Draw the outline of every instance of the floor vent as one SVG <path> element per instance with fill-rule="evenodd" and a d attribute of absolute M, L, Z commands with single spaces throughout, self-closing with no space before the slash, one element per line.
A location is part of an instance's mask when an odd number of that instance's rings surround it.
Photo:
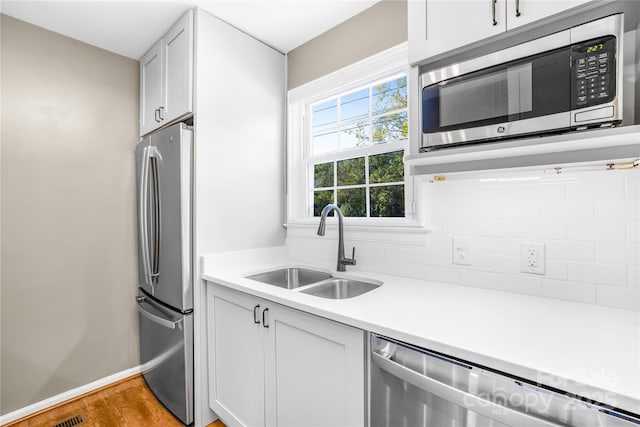
<path fill-rule="evenodd" d="M 80 414 L 62 421 L 50 427 L 71 427 L 79 425 L 83 423 L 84 423 L 84 419 L 83 415 Z"/>

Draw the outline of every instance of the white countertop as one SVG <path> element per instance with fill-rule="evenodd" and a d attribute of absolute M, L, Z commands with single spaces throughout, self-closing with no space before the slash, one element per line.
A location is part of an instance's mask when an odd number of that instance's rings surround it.
<path fill-rule="evenodd" d="M 286 266 L 300 266 L 288 261 L 285 247 L 277 247 L 251 251 L 206 256 L 203 260 L 203 279 L 336 321 L 457 357 L 595 400 L 640 414 L 640 312 L 624 310 L 544 298 L 365 272 L 331 273 L 335 276 L 364 277 L 384 282 L 383 286 L 355 298 L 339 300 L 327 299 L 246 279 L 247 275 Z"/>

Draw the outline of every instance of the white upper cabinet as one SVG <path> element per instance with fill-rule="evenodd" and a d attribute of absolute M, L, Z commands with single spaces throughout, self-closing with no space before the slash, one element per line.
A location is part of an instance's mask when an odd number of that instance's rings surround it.
<path fill-rule="evenodd" d="M 158 117 L 158 108 L 161 104 L 162 96 L 161 92 L 162 82 L 162 58 L 161 39 L 140 59 L 140 134 L 143 135 L 149 132 L 159 126 Z"/>
<path fill-rule="evenodd" d="M 507 29 L 515 28 L 532 22 L 545 17 L 564 11 L 585 3 L 589 0 L 508 0 L 507 12 L 508 14 L 507 19 L 508 25 Z"/>
<path fill-rule="evenodd" d="M 409 62 L 413 64 L 425 59 L 504 32 L 587 2 L 589 0 L 408 0 L 408 22 Z"/>
<path fill-rule="evenodd" d="M 505 10 L 504 0 L 492 3 L 492 0 L 462 0 L 458 1 L 446 0 L 408 0 L 408 22 L 409 62 L 413 63 L 505 31 L 505 24 L 504 20 Z M 492 15 L 492 5 L 496 10 L 496 25 L 493 24 Z"/>
<path fill-rule="evenodd" d="M 193 11 L 189 10 L 140 60 L 140 132 L 141 136 L 181 118 L 185 117 L 193 112 L 193 57 L 194 53 L 193 18 Z"/>

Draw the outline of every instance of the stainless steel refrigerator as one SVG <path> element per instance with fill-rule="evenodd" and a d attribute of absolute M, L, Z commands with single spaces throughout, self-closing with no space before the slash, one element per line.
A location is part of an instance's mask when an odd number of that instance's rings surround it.
<path fill-rule="evenodd" d="M 144 378 L 149 388 L 164 405 L 185 424 L 192 424 L 194 411 L 193 398 L 193 311 L 192 264 L 192 130 L 182 122 L 145 137 L 136 147 L 138 226 L 138 293 L 137 300 L 139 315 L 140 355 Z"/>

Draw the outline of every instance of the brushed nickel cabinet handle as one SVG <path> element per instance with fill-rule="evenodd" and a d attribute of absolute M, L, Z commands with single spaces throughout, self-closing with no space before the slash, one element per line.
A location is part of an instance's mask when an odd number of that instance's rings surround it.
<path fill-rule="evenodd" d="M 520 0 L 515 0 L 516 8 L 515 16 L 517 17 L 521 16 L 520 9 L 519 10 Z"/>
<path fill-rule="evenodd" d="M 159 115 L 160 121 L 164 121 L 164 117 L 162 116 L 162 112 L 164 109 L 165 108 L 161 106 L 160 108 L 159 106 L 158 112 L 159 110 Z"/>
<path fill-rule="evenodd" d="M 159 116 L 160 112 L 159 109 L 155 109 L 154 111 L 154 115 L 155 121 L 159 123 L 160 121 Z"/>

